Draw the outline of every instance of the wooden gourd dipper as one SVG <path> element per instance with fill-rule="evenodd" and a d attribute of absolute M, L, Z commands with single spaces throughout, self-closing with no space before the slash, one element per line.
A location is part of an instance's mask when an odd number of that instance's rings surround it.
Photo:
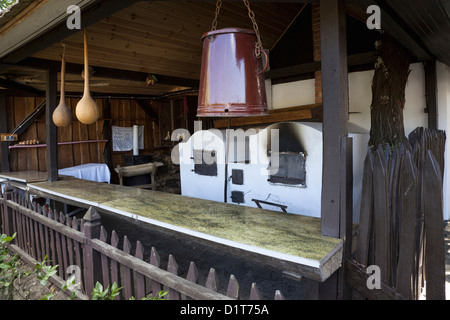
<path fill-rule="evenodd" d="M 99 116 L 99 111 L 98 107 L 96 103 L 92 98 L 89 91 L 89 70 L 88 61 L 87 42 L 86 31 L 84 31 L 84 91 L 82 99 L 78 103 L 75 110 L 76 116 L 81 123 L 88 124 L 92 124 L 96 122 Z"/>

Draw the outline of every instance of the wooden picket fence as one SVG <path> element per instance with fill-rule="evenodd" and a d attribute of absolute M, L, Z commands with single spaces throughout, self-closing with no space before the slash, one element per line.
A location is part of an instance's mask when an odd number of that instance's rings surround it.
<path fill-rule="evenodd" d="M 426 299 L 445 299 L 445 254 L 442 185 L 442 174 L 444 167 L 445 131 L 417 128 L 408 136 L 408 143 L 396 147 L 380 146 L 375 151 L 369 148 L 364 165 L 362 199 L 359 228 L 359 239 L 357 246 L 355 259 L 347 262 L 346 271 L 348 282 L 353 289 L 364 297 L 370 299 L 419 299 L 422 293 Z M 381 290 L 368 289 L 367 281 L 371 275 L 367 273 L 367 268 L 372 265 L 379 266 L 381 278 Z"/>
<path fill-rule="evenodd" d="M 223 293 L 218 292 L 218 279 L 215 269 L 211 268 L 204 286 L 198 283 L 198 271 L 195 263 L 191 262 L 186 278 L 178 276 L 178 266 L 174 256 L 169 254 L 167 270 L 161 269 L 159 254 L 155 248 L 151 248 L 149 261 L 144 261 L 144 248 L 138 240 L 133 254 L 131 250 L 131 244 L 127 237 L 123 237 L 123 249 L 118 248 L 119 238 L 114 230 L 111 234 L 110 240 L 106 231 L 100 223 L 100 216 L 92 206 L 81 220 L 76 219 L 27 201 L 24 197 L 20 197 L 14 188 L 7 186 L 0 200 L 0 214 L 1 232 L 10 235 L 18 233 L 10 246 L 15 251 L 21 254 L 25 261 L 42 261 L 47 254 L 53 265 L 58 265 L 58 272 L 55 283 L 61 285 L 71 276 L 73 272 L 79 270 L 78 279 L 82 294 L 78 294 L 79 299 L 88 299 L 97 280 L 105 287 L 116 282 L 122 289 L 116 299 L 141 299 L 145 297 L 158 297 L 159 291 L 168 291 L 167 299 L 172 300 L 186 299 L 205 300 L 219 300 L 242 299 L 239 295 L 239 283 L 233 275 L 230 276 L 227 291 Z M 256 283 L 252 283 L 249 300 L 260 300 L 261 296 Z M 277 289 L 274 296 L 274 300 L 284 300 L 283 294 Z"/>

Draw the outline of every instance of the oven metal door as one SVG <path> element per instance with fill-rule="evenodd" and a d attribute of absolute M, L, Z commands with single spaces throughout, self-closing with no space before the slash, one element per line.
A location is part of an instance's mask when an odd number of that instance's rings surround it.
<path fill-rule="evenodd" d="M 274 166 L 271 162 L 271 166 L 269 168 L 269 177 L 268 181 L 274 183 L 284 184 L 291 185 L 300 185 L 306 188 L 306 176 L 305 161 L 305 157 L 303 152 L 281 152 L 277 153 L 272 153 L 272 157 L 278 156 L 278 167 Z"/>

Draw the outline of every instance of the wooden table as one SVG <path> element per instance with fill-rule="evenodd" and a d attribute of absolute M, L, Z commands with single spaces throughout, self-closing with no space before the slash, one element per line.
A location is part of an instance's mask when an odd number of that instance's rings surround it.
<path fill-rule="evenodd" d="M 28 183 L 46 181 L 47 179 L 47 172 L 37 171 L 18 171 L 16 172 L 0 172 L 0 178 L 10 181 L 15 181 L 17 182 Z"/>
<path fill-rule="evenodd" d="M 110 183 L 111 174 L 109 169 L 107 165 L 103 163 L 85 163 L 85 164 L 59 169 L 58 172 L 59 176 L 65 175 L 68 176 L 72 176 L 81 179 L 102 182 Z"/>
<path fill-rule="evenodd" d="M 100 212 L 114 213 L 134 218 L 154 226 L 192 237 L 199 241 L 206 242 L 222 249 L 236 253 L 279 268 L 283 271 L 295 273 L 317 282 L 323 282 L 341 266 L 343 242 L 339 239 L 321 236 L 321 220 L 317 218 L 285 213 L 194 198 L 179 195 L 117 185 L 100 183 L 72 178 L 51 182 L 42 182 L 27 184 L 30 193 L 86 208 L 93 206 Z"/>

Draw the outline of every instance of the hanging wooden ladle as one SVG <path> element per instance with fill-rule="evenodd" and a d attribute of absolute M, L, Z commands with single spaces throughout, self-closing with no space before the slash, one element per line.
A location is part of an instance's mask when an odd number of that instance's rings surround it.
<path fill-rule="evenodd" d="M 63 52 L 61 66 L 61 79 L 60 100 L 59 105 L 55 109 L 53 113 L 52 117 L 54 124 L 58 127 L 66 127 L 70 125 L 72 121 L 72 112 L 68 107 L 65 102 L 65 46 L 63 43 Z"/>
<path fill-rule="evenodd" d="M 99 116 L 99 109 L 96 103 L 92 98 L 89 91 L 89 68 L 88 61 L 87 40 L 86 31 L 84 31 L 84 91 L 82 99 L 78 103 L 75 110 L 77 118 L 81 122 L 85 124 L 92 124 L 96 122 Z"/>

